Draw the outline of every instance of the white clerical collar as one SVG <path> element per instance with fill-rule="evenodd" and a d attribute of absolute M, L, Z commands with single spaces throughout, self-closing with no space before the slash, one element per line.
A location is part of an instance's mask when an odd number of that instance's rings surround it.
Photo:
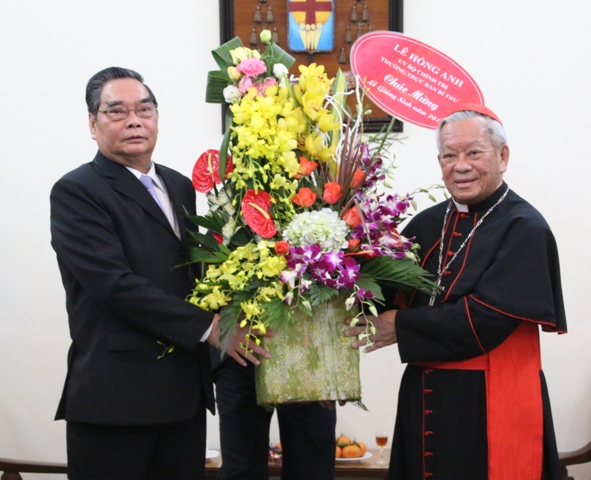
<path fill-rule="evenodd" d="M 460 212 L 464 213 L 468 213 L 469 212 L 469 208 L 467 205 L 461 204 L 456 201 L 453 199 L 452 199 L 455 205 L 456 209 Z"/>
<path fill-rule="evenodd" d="M 469 211 L 469 206 L 467 205 L 462 204 L 458 203 L 455 199 L 451 198 L 454 203 L 457 210 L 462 213 L 468 213 Z M 498 185 L 496 190 L 495 191 L 499 189 L 503 183 L 503 181 L 502 179 L 499 185 Z"/>

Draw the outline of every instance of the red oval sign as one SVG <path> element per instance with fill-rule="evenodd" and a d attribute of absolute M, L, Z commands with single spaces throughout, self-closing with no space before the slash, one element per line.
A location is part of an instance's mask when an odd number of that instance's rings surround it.
<path fill-rule="evenodd" d="M 478 86 L 466 71 L 450 58 L 441 52 L 419 41 L 397 32 L 385 31 L 375 31 L 364 35 L 357 40 L 352 47 L 350 56 L 352 71 L 364 84 L 364 89 L 370 99 L 386 112 L 399 119 L 428 128 L 435 129 L 442 118 L 463 103 L 484 104 L 484 99 Z"/>

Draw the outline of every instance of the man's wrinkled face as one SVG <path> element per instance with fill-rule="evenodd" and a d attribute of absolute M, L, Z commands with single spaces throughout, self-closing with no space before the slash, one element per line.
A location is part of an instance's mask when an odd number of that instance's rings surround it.
<path fill-rule="evenodd" d="M 158 131 L 158 112 L 150 118 L 141 118 L 136 114 L 136 110 L 147 104 L 151 104 L 148 91 L 142 83 L 132 78 L 110 80 L 104 85 L 101 94 L 101 100 L 96 120 L 93 115 L 89 115 L 89 124 L 92 138 L 97 142 L 99 149 L 106 157 L 121 164 L 137 168 L 143 165 L 150 165 L 152 153 L 155 147 Z M 127 118 L 115 121 L 103 112 L 107 109 L 122 106 L 132 110 Z"/>
<path fill-rule="evenodd" d="M 465 120 L 449 122 L 444 125 L 440 133 L 441 146 L 438 158 L 442 171 L 442 178 L 452 197 L 459 203 L 469 205 L 482 201 L 492 194 L 502 182 L 502 175 L 506 171 L 509 155 L 509 148 L 505 145 L 496 150 L 492 142 L 491 136 L 487 130 L 488 121 L 481 117 L 474 117 Z"/>

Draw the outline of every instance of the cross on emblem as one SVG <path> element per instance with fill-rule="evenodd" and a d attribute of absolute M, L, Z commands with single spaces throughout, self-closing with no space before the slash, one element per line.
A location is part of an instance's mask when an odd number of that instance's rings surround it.
<path fill-rule="evenodd" d="M 306 0 L 300 1 L 295 1 L 291 0 L 289 3 L 289 12 L 306 12 L 306 17 L 305 24 L 312 24 L 316 23 L 316 18 L 315 14 L 318 12 L 331 12 L 333 5 L 331 1 Z"/>

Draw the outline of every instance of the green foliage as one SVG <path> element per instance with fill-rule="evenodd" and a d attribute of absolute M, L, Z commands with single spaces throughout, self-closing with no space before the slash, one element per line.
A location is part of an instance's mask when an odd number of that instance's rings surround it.
<path fill-rule="evenodd" d="M 329 300 L 334 297 L 339 296 L 339 290 L 334 288 L 319 284 L 312 283 L 309 288 L 309 296 L 312 306 L 317 306 L 322 303 Z"/>
<path fill-rule="evenodd" d="M 190 215 L 186 215 L 186 217 L 190 222 L 207 230 L 216 233 L 220 233 L 224 223 L 220 215 L 213 211 L 210 211 L 207 216 Z"/>
<path fill-rule="evenodd" d="M 411 289 L 416 289 L 430 295 L 434 290 L 440 290 L 440 287 L 434 282 L 429 279 L 432 275 L 410 260 L 405 259 L 393 260 L 388 257 L 378 257 L 370 260 L 361 266 L 360 272 L 366 277 L 372 278 L 376 283 L 386 285 L 392 287 L 406 290 Z"/>
<path fill-rule="evenodd" d="M 208 235 L 193 231 L 188 231 L 187 236 L 188 242 L 193 245 L 198 245 L 206 249 L 211 252 L 216 252 L 220 251 L 220 246 L 217 242 L 213 236 Z"/>
<path fill-rule="evenodd" d="M 381 288 L 372 277 L 366 277 L 362 275 L 356 282 L 357 286 L 367 291 L 371 291 L 375 297 L 374 301 L 378 303 L 382 304 L 386 301 L 383 296 Z"/>
<path fill-rule="evenodd" d="M 217 70 L 219 71 L 208 71 L 205 102 L 210 103 L 218 103 L 222 104 L 226 103 L 224 97 L 223 92 L 224 88 L 228 85 L 231 80 L 226 72 Z"/>
<path fill-rule="evenodd" d="M 242 312 L 242 309 L 239 303 L 246 301 L 252 297 L 255 292 L 251 289 L 246 289 L 242 291 L 235 292 L 231 301 L 219 311 L 220 317 L 218 322 L 218 326 L 220 330 L 220 348 L 223 353 L 226 349 L 232 333 Z"/>
<path fill-rule="evenodd" d="M 222 71 L 233 65 L 232 57 L 230 52 L 234 49 L 241 47 L 243 47 L 243 44 L 239 37 L 237 36 L 212 51 L 212 55 L 217 64 Z"/>
<path fill-rule="evenodd" d="M 264 310 L 260 317 L 261 320 L 273 330 L 278 330 L 283 325 L 294 321 L 294 316 L 292 308 L 279 298 L 275 296 L 271 301 L 264 304 L 262 306 Z"/>
<path fill-rule="evenodd" d="M 251 231 L 241 226 L 236 230 L 229 243 L 229 245 L 233 247 L 237 247 L 244 246 L 253 240 L 254 237 Z"/>
<path fill-rule="evenodd" d="M 222 184 L 225 185 L 225 176 L 228 154 L 231 137 L 231 132 L 230 125 L 232 125 L 233 119 L 233 114 L 230 108 L 226 108 L 225 117 L 224 121 L 226 126 L 222 142 L 220 147 L 219 168 L 220 179 L 222 179 Z M 223 92 L 222 95 L 223 98 Z"/>
<path fill-rule="evenodd" d="M 261 58 L 265 63 L 270 71 L 272 71 L 275 64 L 280 63 L 284 65 L 289 69 L 295 62 L 295 58 L 289 54 L 279 46 L 274 43 L 267 47 Z"/>
<path fill-rule="evenodd" d="M 219 252 L 213 253 L 205 250 L 193 248 L 190 254 L 190 263 L 195 263 L 216 264 L 223 263 L 227 257 L 221 258 Z"/>

